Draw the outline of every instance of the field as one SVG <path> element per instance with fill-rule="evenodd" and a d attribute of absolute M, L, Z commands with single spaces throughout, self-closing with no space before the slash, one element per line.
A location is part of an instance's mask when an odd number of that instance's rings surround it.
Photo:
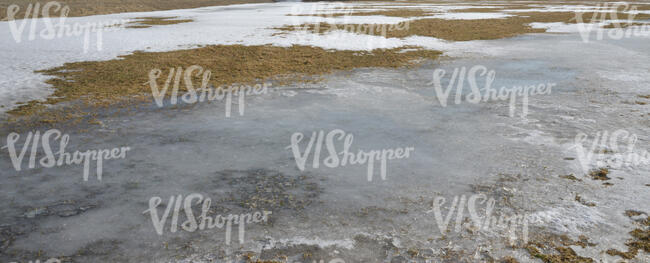
<path fill-rule="evenodd" d="M 63 19 L 58 11 L 39 15 L 40 19 L 23 19 L 30 1 L 1 2 L 0 10 L 0 118 L 0 216 L 0 261 L 8 262 L 360 262 L 648 262 L 650 221 L 650 136 L 650 71 L 650 4 L 642 2 L 570 1 L 439 1 L 432 0 L 293 2 L 253 1 L 117 1 L 59 1 L 71 10 Z M 17 20 L 5 19 L 10 4 L 19 6 Z"/>

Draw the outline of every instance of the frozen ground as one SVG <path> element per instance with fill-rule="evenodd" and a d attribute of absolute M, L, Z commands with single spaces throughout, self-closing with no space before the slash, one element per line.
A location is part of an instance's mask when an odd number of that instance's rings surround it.
<path fill-rule="evenodd" d="M 635 225 L 623 213 L 629 209 L 650 212 L 649 173 L 648 165 L 610 170 L 611 187 L 586 177 L 571 146 L 577 133 L 584 132 L 593 138 L 597 132 L 624 129 L 639 136 L 635 150 L 649 149 L 648 106 L 636 103 L 649 93 L 650 46 L 645 38 L 583 42 L 578 33 L 528 35 L 510 39 L 445 45 L 458 50 L 441 59 L 413 69 L 362 69 L 330 75 L 320 84 L 276 86 L 267 95 L 247 97 L 245 115 L 224 116 L 224 103 L 203 103 L 172 110 L 144 106 L 130 116 L 100 116 L 101 127 L 71 127 L 63 131 L 71 136 L 68 151 L 130 146 L 126 159 L 105 161 L 102 182 L 91 174 L 89 182 L 82 181 L 82 165 L 14 171 L 5 148 L 0 156 L 0 201 L 0 221 L 1 261 L 24 261 L 63 256 L 77 262 L 227 262 L 249 251 L 264 258 L 288 257 L 291 262 L 298 261 L 340 258 L 347 262 L 402 262 L 412 258 L 408 249 L 418 249 L 417 262 L 465 259 L 474 262 L 512 255 L 521 262 L 533 262 L 523 249 L 509 249 L 506 232 L 496 230 L 454 231 L 455 213 L 449 231 L 442 234 L 431 210 L 433 198 L 482 193 L 497 200 L 495 208 L 499 213 L 534 215 L 542 221 L 530 226 L 531 241 L 541 233 L 566 234 L 574 238 L 582 234 L 598 245 L 585 248 L 573 247 L 579 255 L 605 262 L 620 261 L 602 252 L 610 247 L 625 251 L 624 244 Z M 272 205 L 258 201 L 259 208 L 273 211 L 268 224 L 246 224 L 245 242 L 239 245 L 237 228 L 233 226 L 232 243 L 226 246 L 224 229 L 169 233 L 168 221 L 163 236 L 158 236 L 147 213 L 149 198 L 159 195 L 165 205 L 170 196 L 197 193 L 212 199 L 213 215 L 248 212 L 246 204 L 256 196 L 273 200 L 281 197 L 284 203 Z M 289 147 L 292 133 L 301 132 L 308 138 L 312 131 L 341 129 L 354 135 L 353 151 L 414 147 L 411 158 L 388 161 L 386 180 L 380 180 L 377 165 L 373 182 L 366 181 L 366 165 L 299 170 Z M 508 101 L 440 106 L 431 83 L 434 69 L 443 67 L 449 74 L 455 68 L 482 65 L 497 72 L 494 87 L 556 83 L 551 94 L 530 96 L 529 114 L 522 118 L 519 98 L 514 118 L 508 116 Z M 136 49 L 170 49 L 178 45 L 235 42 L 238 37 L 257 43 L 267 42 L 236 30 L 215 39 L 193 39 L 191 23 L 120 34 L 151 35 L 142 42 L 125 38 L 123 48 L 106 46 L 104 52 L 81 54 L 79 45 L 57 54 L 30 52 L 24 46 L 16 46 L 16 65 L 3 65 L 15 71 L 10 83 L 21 83 L 19 72 L 28 72 L 42 61 L 45 68 L 65 61 L 107 58 Z M 172 43 L 160 44 L 154 34 L 187 34 L 188 39 L 167 35 Z M 596 206 L 586 206 L 574 200 L 576 194 Z M 571 181 L 557 176 L 573 174 L 583 181 Z M 648 255 L 641 253 L 633 262 L 648 262 Z M 469 44 L 477 52 L 459 52 Z M 1 55 L 8 56 L 13 47 L 9 45 Z M 195 13 L 219 8 L 180 11 Z M 0 131 L 0 138 L 6 138 L 10 130 Z"/>
<path fill-rule="evenodd" d="M 457 232 L 441 233 L 431 211 L 433 198 L 482 193 L 499 200 L 495 207 L 500 212 L 538 215 L 542 222 L 531 226 L 531 239 L 541 232 L 587 236 L 597 247 L 575 248 L 579 254 L 608 262 L 615 260 L 601 252 L 609 248 L 623 249 L 633 223 L 622 214 L 628 209 L 649 211 L 648 166 L 611 170 L 612 187 L 585 177 L 576 158 L 576 151 L 569 149 L 578 131 L 594 136 L 597 131 L 624 129 L 640 136 L 635 149 L 648 149 L 648 106 L 635 104 L 638 94 L 647 94 L 650 47 L 644 38 L 584 43 L 577 34 L 567 35 L 533 35 L 484 43 L 484 48 L 499 50 L 498 55 L 473 54 L 460 59 L 448 58 L 412 70 L 363 69 L 332 75 L 322 84 L 276 87 L 267 95 L 247 98 L 245 116 L 224 117 L 223 103 L 207 103 L 177 110 L 142 110 L 129 117 L 101 117 L 104 126 L 66 130 L 71 139 L 68 148 L 81 150 L 127 146 L 133 148 L 126 159 L 105 162 L 103 180 L 82 181 L 82 166 L 14 171 L 5 153 L 0 160 L 2 173 L 1 196 L 8 205 L 1 208 L 2 239 L 13 241 L 4 249 L 4 261 L 14 253 L 27 259 L 41 250 L 41 257 L 66 255 L 77 261 L 139 262 L 198 261 L 231 258 L 246 250 L 268 257 L 284 254 L 294 261 L 309 252 L 315 259 L 343 258 L 347 262 L 392 262 L 408 257 L 407 249 L 415 248 L 435 258 L 464 256 L 476 261 L 512 255 L 524 262 L 532 262 L 525 251 L 506 249 L 506 235 L 500 231 Z M 156 234 L 149 215 L 142 215 L 154 195 L 166 200 L 172 195 L 198 193 L 211 198 L 217 214 L 246 211 L 241 205 L 258 187 L 269 188 L 281 194 L 290 194 L 302 202 L 267 208 L 273 211 L 269 225 L 247 225 L 244 244 L 224 244 L 224 229 Z M 415 150 L 409 159 L 389 161 L 387 179 L 367 182 L 365 165 L 299 170 L 288 147 L 292 133 L 339 129 L 354 135 L 353 151 L 413 146 Z M 430 82 L 434 68 L 449 69 L 480 64 L 497 72 L 495 87 L 557 82 L 550 95 L 531 96 L 528 117 L 508 117 L 507 101 L 440 106 Z M 590 208 L 574 201 L 575 194 L 597 205 Z M 583 181 L 577 183 L 557 176 L 573 173 Z M 647 262 L 648 256 L 643 254 L 633 262 Z"/>

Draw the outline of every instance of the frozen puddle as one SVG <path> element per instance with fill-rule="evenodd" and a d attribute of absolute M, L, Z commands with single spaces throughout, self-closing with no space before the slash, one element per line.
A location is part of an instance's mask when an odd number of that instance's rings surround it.
<path fill-rule="evenodd" d="M 577 250 L 578 254 L 608 261 L 615 259 L 600 252 L 612 247 L 623 250 L 631 228 L 629 219 L 622 215 L 626 209 L 649 211 L 648 166 L 610 170 L 611 187 L 585 177 L 573 150 L 567 149 L 579 131 L 594 136 L 598 131 L 624 129 L 639 136 L 636 148 L 648 150 L 648 107 L 624 101 L 637 100 L 637 94 L 647 94 L 650 47 L 643 38 L 583 43 L 578 34 L 564 35 L 534 35 L 480 43 L 496 54 L 468 54 L 463 58 L 447 58 L 412 69 L 362 69 L 330 75 L 324 83 L 274 87 L 267 95 L 247 97 L 245 115 L 224 116 L 224 103 L 204 103 L 178 110 L 142 110 L 124 117 L 100 117 L 103 127 L 90 127 L 92 134 L 79 129 L 63 131 L 71 136 L 68 149 L 100 149 L 128 146 L 131 150 L 125 159 L 105 161 L 102 182 L 91 175 L 89 181 L 82 181 L 83 167 L 78 165 L 15 171 L 6 153 L 0 159 L 2 200 L 9 200 L 0 213 L 1 240 L 12 240 L 0 256 L 4 260 L 13 260 L 12 253 L 25 259 L 39 251 L 48 256 L 70 255 L 74 261 L 131 262 L 225 262 L 249 252 L 271 259 L 284 255 L 299 262 L 307 253 L 315 260 L 340 258 L 347 262 L 388 262 L 410 258 L 408 249 L 420 250 L 418 257 L 442 258 L 447 255 L 483 260 L 511 255 L 526 263 L 530 261 L 526 251 L 507 248 L 508 239 L 535 239 L 538 233 L 584 235 L 599 245 Z M 517 101 L 514 117 L 510 117 L 508 101 L 453 104 L 454 91 L 443 108 L 431 83 L 434 69 L 445 69 L 444 88 L 453 69 L 481 65 L 496 72 L 495 87 L 555 83 L 551 93 L 529 97 L 528 115 L 521 117 L 522 105 Z M 302 172 L 289 146 L 295 133 L 305 134 L 299 148 L 302 153 L 314 131 L 327 133 L 339 129 L 354 136 L 351 152 L 413 147 L 408 158 L 388 160 L 383 181 L 379 162 L 375 163 L 372 181 L 368 182 L 368 164 L 315 167 L 310 156 Z M 229 245 L 226 226 L 188 232 L 179 228 L 186 218 L 182 211 L 177 219 L 178 231 L 170 232 L 171 216 L 161 236 L 156 233 L 149 208 L 151 197 L 161 197 L 158 216 L 162 216 L 171 196 L 182 195 L 182 200 L 193 192 L 212 200 L 210 216 L 271 210 L 267 223 L 247 223 L 242 237 L 239 226 L 232 225 Z M 496 200 L 495 214 L 530 215 L 540 221 L 530 224 L 527 237 L 520 227 L 511 233 L 495 228 L 466 231 L 453 212 L 445 233 L 438 222 L 433 202 L 436 197 L 447 198 L 440 213 L 447 216 L 452 199 L 465 195 L 464 204 L 476 193 Z M 574 182 L 557 176 L 574 173 L 583 182 Z M 575 201 L 576 193 L 596 206 L 586 206 Z M 196 201 L 190 204 L 198 216 L 202 207 Z M 323 146 L 320 158 L 325 158 L 328 150 Z M 479 212 L 484 214 L 485 204 L 480 204 Z M 342 140 L 334 146 L 342 149 Z"/>

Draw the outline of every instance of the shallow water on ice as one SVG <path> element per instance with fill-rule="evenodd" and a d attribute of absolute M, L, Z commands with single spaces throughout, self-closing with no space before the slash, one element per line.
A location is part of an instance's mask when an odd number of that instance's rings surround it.
<path fill-rule="evenodd" d="M 276 86 L 266 95 L 246 97 L 244 115 L 240 117 L 234 104 L 231 118 L 224 117 L 224 103 L 203 103 L 174 110 L 145 109 L 123 117 L 101 117 L 103 127 L 89 127 L 90 133 L 79 130 L 65 130 L 71 137 L 68 151 L 128 146 L 132 149 L 125 160 L 106 160 L 102 182 L 91 176 L 89 182 L 82 182 L 82 166 L 32 169 L 16 172 L 4 152 L 0 160 L 2 200 L 11 200 L 11 205 L 2 207 L 0 222 L 5 234 L 16 239 L 8 249 L 43 252 L 47 255 L 71 255 L 83 252 L 77 259 L 123 262 L 170 261 L 180 258 L 223 258 L 237 251 L 274 252 L 296 255 L 320 245 L 320 256 L 347 258 L 346 262 L 391 261 L 393 245 L 402 256 L 406 248 L 431 248 L 434 255 L 443 255 L 446 248 L 472 255 L 481 248 L 498 258 L 512 253 L 504 248 L 504 232 L 493 231 L 441 233 L 430 209 L 433 198 L 440 195 L 450 200 L 455 196 L 483 193 L 498 200 L 496 210 L 505 213 L 533 214 L 544 221 L 530 231 L 587 236 L 599 246 L 577 251 L 582 255 L 612 260 L 599 251 L 613 247 L 622 249 L 632 225 L 622 214 L 626 209 L 649 211 L 648 166 L 611 170 L 614 186 L 606 187 L 584 176 L 574 152 L 569 148 L 578 131 L 593 136 L 597 131 L 625 129 L 640 136 L 636 149 L 649 149 L 647 106 L 627 102 L 637 100 L 637 94 L 648 94 L 650 49 L 645 39 L 605 40 L 584 44 L 578 35 L 533 35 L 481 43 L 495 54 L 467 53 L 463 58 L 444 58 L 413 69 L 361 69 L 329 75 L 323 83 Z M 156 235 L 149 216 L 142 214 L 153 195 L 166 200 L 172 195 L 198 193 L 211 198 L 217 214 L 239 213 L 259 187 L 280 191 L 305 203 L 288 202 L 272 208 L 272 225 L 247 225 L 245 244 L 224 245 L 224 229 Z M 416 148 L 409 158 L 388 161 L 386 181 L 379 178 L 377 164 L 372 182 L 366 180 L 367 165 L 313 168 L 309 157 L 305 171 L 299 170 L 289 147 L 292 134 L 300 131 L 308 141 L 312 131 L 341 129 L 354 136 L 353 152 L 405 147 Z M 442 108 L 431 83 L 434 69 L 443 68 L 449 73 L 442 81 L 444 86 L 454 68 L 482 65 L 496 72 L 494 87 L 557 83 L 549 95 L 530 96 L 528 116 L 521 117 L 521 100 L 517 101 L 514 118 L 509 116 L 508 101 L 452 104 Z M 598 205 L 589 208 L 573 201 L 576 193 Z M 571 172 L 584 181 L 574 182 L 557 177 Z M 514 256 L 525 262 L 529 260 L 526 253 L 518 250 Z M 60 209 L 76 211 L 72 216 L 60 216 Z"/>

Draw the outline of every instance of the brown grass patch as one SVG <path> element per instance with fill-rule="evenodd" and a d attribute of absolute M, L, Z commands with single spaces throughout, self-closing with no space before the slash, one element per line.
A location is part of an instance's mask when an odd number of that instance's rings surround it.
<path fill-rule="evenodd" d="M 640 211 L 634 210 L 626 210 L 624 214 L 629 217 L 633 217 L 643 215 L 641 214 L 645 214 L 645 213 Z"/>
<path fill-rule="evenodd" d="M 473 8 L 457 9 L 449 10 L 449 12 L 458 13 L 485 13 L 500 12 L 504 10 L 504 8 L 498 7 L 500 8 L 495 8 L 489 7 L 487 8 Z"/>
<path fill-rule="evenodd" d="M 477 7 L 461 9 L 457 9 L 449 10 L 449 12 L 460 13 L 483 13 L 500 12 L 505 10 L 524 9 L 531 9 L 536 8 L 526 5 L 503 5 L 505 6 L 493 7 L 479 8 Z"/>
<path fill-rule="evenodd" d="M 636 7 L 637 10 L 641 10 L 645 11 L 650 10 L 650 4 L 639 5 L 637 4 L 632 4 L 632 6 Z"/>
<path fill-rule="evenodd" d="M 633 237 L 624 245 L 628 246 L 628 251 L 624 252 L 614 249 L 609 249 L 605 252 L 609 255 L 614 256 L 619 256 L 625 259 L 633 259 L 637 256 L 639 251 L 643 251 L 650 254 L 650 217 L 647 218 L 640 221 L 641 227 L 636 229 L 628 233 Z M 632 213 L 626 212 L 626 215 L 629 217 L 635 216 L 636 213 Z M 641 213 L 637 214 L 640 215 Z"/>
<path fill-rule="evenodd" d="M 292 82 L 305 77 L 329 73 L 338 70 L 347 70 L 363 67 L 399 67 L 417 64 L 417 60 L 437 58 L 441 52 L 429 50 L 410 50 L 414 47 L 408 47 L 393 49 L 380 49 L 372 51 L 334 51 L 308 46 L 279 47 L 267 45 L 263 46 L 218 45 L 195 49 L 165 52 L 138 52 L 107 61 L 67 63 L 60 67 L 45 70 L 39 72 L 55 77 L 46 81 L 55 88 L 54 94 L 44 102 L 32 101 L 9 112 L 15 116 L 33 116 L 38 115 L 45 110 L 47 105 L 65 102 L 78 101 L 90 106 L 109 105 L 132 98 L 151 99 L 151 89 L 147 83 L 149 72 L 153 69 L 162 69 L 163 75 L 157 80 L 165 79 L 170 68 L 187 67 L 193 65 L 199 65 L 212 72 L 211 83 L 216 87 L 235 83 L 246 84 L 268 79 L 287 79 Z M 195 77 L 193 84 L 199 85 L 199 77 Z M 51 117 L 52 122 L 59 121 L 63 118 Z M 186 90 L 183 84 L 181 90 Z"/>
<path fill-rule="evenodd" d="M 589 176 L 591 176 L 593 180 L 600 180 L 604 181 L 612 179 L 611 178 L 607 176 L 609 172 L 610 171 L 606 168 L 602 168 L 594 170 L 593 170 L 589 172 Z"/>
<path fill-rule="evenodd" d="M 538 242 L 533 241 L 526 244 L 523 248 L 527 250 L 531 258 L 536 258 L 541 260 L 546 263 L 563 263 L 567 262 L 582 263 L 588 263 L 595 262 L 593 259 L 579 256 L 570 246 L 579 246 L 583 248 L 596 246 L 596 244 L 589 242 L 589 240 L 586 236 L 582 235 L 575 241 L 566 235 L 543 234 L 539 234 L 536 239 Z"/>
<path fill-rule="evenodd" d="M 395 25 L 373 25 L 374 28 L 390 28 L 385 32 L 385 37 L 392 38 L 402 38 L 416 35 L 433 37 L 453 41 L 462 41 L 496 39 L 515 36 L 519 34 L 538 32 L 545 32 L 545 29 L 534 29 L 522 23 L 514 23 L 506 19 L 455 20 L 441 19 L 421 19 L 419 20 L 410 21 L 405 29 L 397 30 L 391 30 Z M 295 27 L 290 26 L 275 29 L 284 30 L 294 30 L 305 29 L 314 33 L 325 33 L 337 29 L 343 29 L 351 32 L 375 35 L 383 35 L 384 33 L 380 30 L 360 30 L 370 25 L 353 24 L 339 25 L 334 25 L 322 23 L 318 25 L 310 24 L 306 24 Z"/>
<path fill-rule="evenodd" d="M 70 10 L 68 16 L 73 17 L 106 14 L 129 12 L 140 12 L 179 9 L 199 8 L 199 7 L 251 3 L 269 3 L 273 0 L 221 0 L 217 1 L 211 0 L 101 0 L 97 1 L 79 0 L 57 0 L 60 4 L 69 6 Z M 14 3 L 21 8 L 15 16 L 16 19 L 24 19 L 26 8 L 31 3 L 40 3 L 41 7 L 50 0 L 14 0 L 10 1 L 0 1 L 0 20 L 7 20 L 7 8 Z M 55 17 L 60 14 L 51 12 L 50 16 Z M 38 13 L 39 17 L 42 15 L 42 11 Z"/>
<path fill-rule="evenodd" d="M 617 28 L 626 28 L 632 26 L 642 26 L 646 24 L 644 23 L 612 23 L 602 27 L 605 28 L 610 29 Z"/>
<path fill-rule="evenodd" d="M 401 17 L 411 17 L 428 16 L 433 15 L 433 11 L 427 11 L 419 9 L 397 9 L 393 10 L 376 11 L 366 12 L 356 12 L 349 14 L 352 16 L 380 16 Z"/>
<path fill-rule="evenodd" d="M 289 14 L 289 16 L 307 16 L 330 17 L 355 16 L 379 16 L 402 17 L 411 17 L 428 16 L 434 14 L 430 11 L 426 11 L 421 9 L 391 9 L 387 10 L 378 11 L 356 12 L 331 13 L 313 14 L 299 14 L 295 15 Z"/>
<path fill-rule="evenodd" d="M 596 12 L 587 12 L 583 13 L 569 12 L 517 12 L 519 13 L 512 13 L 522 17 L 525 17 L 528 23 L 537 22 L 542 22 L 549 23 L 553 22 L 574 23 L 581 22 L 576 18 L 581 16 L 582 22 L 586 23 L 599 22 L 611 20 L 640 20 L 649 19 L 650 15 L 642 14 L 633 15 L 619 12 L 604 12 L 600 13 Z"/>
<path fill-rule="evenodd" d="M 167 25 L 183 23 L 189 22 L 193 22 L 193 19 L 175 19 L 178 17 L 135 17 L 136 21 L 129 22 L 130 26 L 126 26 L 126 28 L 146 28 L 150 27 L 154 25 Z"/>
<path fill-rule="evenodd" d="M 603 13 L 584 13 L 583 18 L 585 22 L 598 22 L 612 20 L 619 20 L 634 21 L 645 20 L 650 19 L 650 14 L 632 14 L 617 12 L 605 12 Z M 577 22 L 571 21 L 575 23 Z"/>
<path fill-rule="evenodd" d="M 593 259 L 579 256 L 576 253 L 573 249 L 569 247 L 557 246 L 553 246 L 550 247 L 540 243 L 533 242 L 525 247 L 526 249 L 533 258 L 537 258 L 541 260 L 546 263 L 591 263 L 595 261 Z M 551 247 L 557 252 L 554 254 L 546 254 L 539 250 L 541 249 L 546 250 L 550 250 Z"/>
<path fill-rule="evenodd" d="M 354 24 L 334 25 L 325 23 L 315 24 L 305 24 L 297 26 L 287 26 L 275 29 L 286 31 L 303 30 L 322 34 L 337 29 L 341 29 L 356 33 L 379 35 L 391 38 L 403 38 L 416 35 L 421 36 L 433 37 L 453 41 L 488 40 L 511 37 L 527 33 L 541 33 L 547 30 L 531 28 L 528 24 L 535 22 L 554 22 L 577 23 L 576 13 L 572 12 L 523 12 L 511 17 L 495 19 L 454 20 L 446 19 L 421 19 L 409 21 L 405 29 L 391 30 L 395 25 L 376 24 L 372 25 Z M 625 14 L 612 15 L 613 13 L 601 17 L 599 13 L 582 13 L 582 21 L 587 23 L 596 21 L 614 19 L 628 19 Z M 365 27 L 382 28 L 390 28 L 386 31 L 378 30 L 360 30 Z M 637 15 L 629 19 L 645 19 L 646 15 Z"/>

